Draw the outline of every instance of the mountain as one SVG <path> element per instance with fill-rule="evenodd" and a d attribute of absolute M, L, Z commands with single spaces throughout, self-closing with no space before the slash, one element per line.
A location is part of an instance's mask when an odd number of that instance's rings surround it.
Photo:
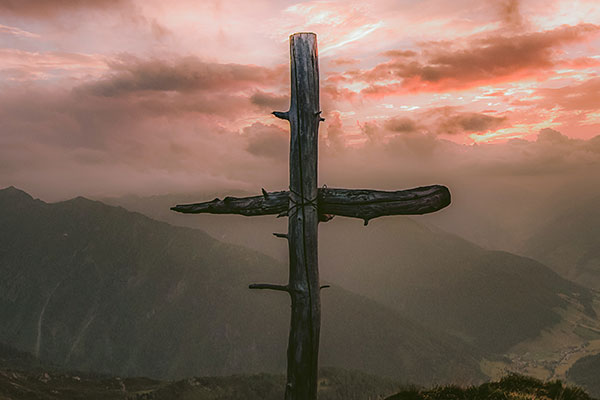
<path fill-rule="evenodd" d="M 184 214 L 175 212 L 169 209 L 174 205 L 198 202 L 212 199 L 216 197 L 223 198 L 228 195 L 241 197 L 256 195 L 255 193 L 236 191 L 227 192 L 162 195 L 143 197 L 135 195 L 97 199 L 107 204 L 122 207 L 128 210 L 141 213 L 154 219 L 178 226 L 189 227 L 203 230 L 211 236 L 221 241 L 239 245 L 258 251 L 286 263 L 288 259 L 288 249 L 284 242 L 273 237 L 271 232 L 285 232 L 287 228 L 287 218 L 275 218 L 271 215 L 246 217 L 247 216 L 221 214 L 215 215 L 208 214 L 196 215 Z"/>
<path fill-rule="evenodd" d="M 575 362 L 572 367 L 568 370 L 567 375 L 568 379 L 578 385 L 579 385 L 588 390 L 591 395 L 597 398 L 600 398 L 600 354 L 590 355 L 582 358 Z"/>
<path fill-rule="evenodd" d="M 536 337 L 544 330 L 562 321 L 560 309 L 564 309 L 572 303 L 578 303 L 589 315 L 595 315 L 592 305 L 593 295 L 589 290 L 568 281 L 537 261 L 505 252 L 486 250 L 459 237 L 419 223 L 409 217 L 376 220 L 366 229 L 350 220 L 340 220 L 336 226 L 324 224 L 320 231 L 322 257 L 328 261 L 323 268 L 323 277 L 334 277 L 344 287 L 369 297 L 431 327 L 453 333 L 488 351 L 503 353 L 518 343 Z M 344 241 L 338 240 L 340 228 L 344 233 Z"/>
<path fill-rule="evenodd" d="M 562 278 L 549 268 L 531 259 L 500 251 L 492 251 L 423 222 L 430 220 L 419 217 L 390 217 L 373 220 L 364 228 L 361 221 L 339 217 L 319 226 L 319 251 L 321 276 L 357 293 L 373 299 L 435 329 L 446 331 L 487 351 L 502 353 L 519 343 L 534 338 L 562 320 L 562 310 L 571 304 L 577 304 L 585 313 L 594 316 L 592 304 L 593 294 L 588 290 Z M 202 200 L 212 196 L 183 196 L 157 196 L 149 198 L 130 197 L 110 201 L 172 223 L 199 227 L 224 240 L 245 245 L 283 259 L 287 256 L 285 246 L 270 237 L 269 232 L 285 232 L 285 220 L 268 217 L 263 218 L 213 215 L 185 215 L 169 212 L 169 205 Z M 452 212 L 453 205 L 444 210 L 440 214 Z"/>
<path fill-rule="evenodd" d="M 45 363 L 40 360 L 31 354 L 23 351 L 18 350 L 12 347 L 2 343 L 0 343 L 0 369 L 23 370 L 35 371 L 46 368 L 55 368 L 51 364 Z"/>
<path fill-rule="evenodd" d="M 247 284 L 254 282 L 283 282 L 287 276 L 286 266 L 269 257 L 242 247 L 223 243 L 198 230 L 172 226 L 124 209 L 81 198 L 50 204 L 37 200 L 16 188 L 0 189 L 0 268 L 3 278 L 0 282 L 0 341 L 67 368 L 110 373 L 124 376 L 143 375 L 158 378 L 284 371 L 289 318 L 289 300 L 279 293 L 247 290 Z M 478 362 L 482 354 L 454 338 L 412 321 L 370 299 L 335 286 L 323 292 L 323 315 L 321 364 L 356 369 L 418 383 L 457 381 L 471 382 L 482 378 Z"/>
<path fill-rule="evenodd" d="M 521 252 L 546 264 L 565 277 L 595 290 L 600 290 L 600 206 L 600 196 L 581 203 L 571 201 L 569 209 L 550 220 L 533 234 L 523 245 Z"/>

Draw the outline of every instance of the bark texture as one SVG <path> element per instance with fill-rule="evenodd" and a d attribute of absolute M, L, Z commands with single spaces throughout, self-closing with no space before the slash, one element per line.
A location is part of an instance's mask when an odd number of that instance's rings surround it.
<path fill-rule="evenodd" d="M 343 216 L 363 219 L 366 225 L 370 219 L 391 215 L 420 215 L 435 212 L 449 205 L 451 201 L 450 191 L 444 186 L 435 185 L 407 190 L 396 191 L 357 190 L 349 189 L 334 189 L 324 188 L 319 191 L 319 209 L 322 214 Z"/>
<path fill-rule="evenodd" d="M 183 213 L 197 214 L 200 213 L 223 214 L 238 214 L 248 216 L 279 214 L 288 210 L 289 196 L 289 191 L 284 191 L 280 192 L 271 192 L 264 195 L 240 198 L 228 196 L 222 200 L 218 198 L 208 202 L 179 205 L 172 207 L 171 210 Z"/>
<path fill-rule="evenodd" d="M 291 100 L 290 109 L 287 114 L 290 125 L 290 184 L 288 216 L 289 272 L 289 291 L 291 299 L 291 324 L 287 355 L 288 361 L 285 400 L 313 400 L 317 398 L 318 375 L 318 359 L 320 324 L 320 289 L 318 267 L 318 217 L 317 162 L 318 127 L 320 120 L 319 91 L 319 77 L 316 35 L 312 33 L 298 33 L 290 36 L 291 72 Z"/>
<path fill-rule="evenodd" d="M 228 197 L 207 202 L 174 206 L 172 210 L 185 213 L 239 214 L 249 216 L 275 214 L 288 217 L 288 233 L 273 233 L 276 237 L 288 240 L 289 250 L 289 282 L 285 285 L 263 283 L 250 285 L 250 289 L 284 291 L 291 296 L 291 324 L 287 354 L 288 361 L 285 400 L 316 400 L 318 381 L 318 361 L 320 326 L 320 289 L 328 287 L 319 285 L 318 258 L 318 221 L 327 221 L 335 215 L 364 219 L 366 225 L 369 220 L 380 216 L 393 215 L 424 214 L 440 210 L 450 204 L 450 192 L 446 187 L 437 185 L 401 191 L 388 191 L 317 188 L 318 128 L 322 119 L 319 103 L 319 74 L 316 35 L 312 33 L 296 33 L 290 37 L 291 79 L 291 94 L 290 109 L 284 112 L 274 111 L 275 117 L 290 121 L 290 182 L 289 191 L 267 192 L 263 189 L 262 195 L 242 198 Z"/>
<path fill-rule="evenodd" d="M 451 194 L 447 187 L 439 185 L 433 185 L 411 189 L 398 191 L 382 191 L 362 189 L 319 188 L 317 205 L 320 216 L 325 215 L 337 215 L 362 219 L 367 221 L 381 216 L 400 215 L 420 215 L 438 211 L 451 204 Z M 185 213 L 239 214 L 248 216 L 278 214 L 287 214 L 289 203 L 289 191 L 271 192 L 258 196 L 240 198 L 228 197 L 222 200 L 218 199 L 208 202 L 174 206 L 172 210 Z"/>

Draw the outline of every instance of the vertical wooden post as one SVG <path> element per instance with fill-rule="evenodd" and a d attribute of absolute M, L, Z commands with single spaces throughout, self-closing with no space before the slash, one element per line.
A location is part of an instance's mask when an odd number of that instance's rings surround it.
<path fill-rule="evenodd" d="M 317 200 L 319 192 L 317 188 L 318 132 L 319 122 L 322 121 L 319 103 L 319 77 L 316 35 L 312 33 L 297 33 L 290 36 L 291 80 L 291 97 L 290 108 L 287 112 L 273 111 L 274 116 L 289 121 L 291 134 L 290 145 L 290 192 L 267 193 L 263 188 L 263 195 L 243 198 L 228 197 L 207 202 L 175 206 L 172 210 L 187 213 L 202 213 L 256 215 L 280 214 L 288 216 L 288 234 L 273 233 L 277 237 L 289 239 L 289 280 L 287 285 L 271 284 L 251 284 L 248 288 L 274 290 L 288 292 L 291 297 L 291 326 L 287 353 L 288 359 L 287 380 L 285 400 L 313 400 L 317 399 L 319 338 L 320 330 L 320 293 L 317 244 L 319 215 Z M 342 215 L 364 219 L 366 225 L 369 219 L 387 215 L 413 215 L 434 212 L 450 204 L 450 193 L 446 187 L 436 185 L 404 191 L 386 192 L 369 190 L 321 189 L 320 202 L 323 222 L 331 218 L 328 214 Z"/>
<path fill-rule="evenodd" d="M 290 109 L 287 114 L 290 124 L 291 138 L 290 143 L 290 188 L 288 212 L 289 272 L 289 291 L 291 298 L 291 326 L 287 353 L 288 361 L 286 395 L 285 400 L 313 400 L 317 398 L 319 337 L 320 331 L 320 303 L 317 243 L 318 221 L 317 198 L 317 160 L 318 128 L 320 120 L 319 91 L 319 77 L 316 35 L 312 33 L 296 33 L 290 37 L 291 73 L 291 100 Z"/>

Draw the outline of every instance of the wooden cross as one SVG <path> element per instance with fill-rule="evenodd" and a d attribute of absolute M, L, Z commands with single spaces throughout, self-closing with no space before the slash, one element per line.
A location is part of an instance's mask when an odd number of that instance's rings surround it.
<path fill-rule="evenodd" d="M 287 285 L 269 284 L 251 284 L 250 289 L 268 289 L 286 292 L 291 296 L 291 325 L 287 354 L 288 363 L 285 400 L 313 400 L 317 398 L 318 359 L 320 324 L 320 290 L 317 248 L 318 223 L 328 221 L 336 215 L 363 219 L 366 226 L 370 219 L 388 215 L 410 215 L 431 213 L 450 205 L 450 192 L 446 187 L 437 185 L 392 192 L 385 191 L 321 188 L 317 188 L 317 160 L 318 126 L 322 120 L 319 102 L 319 79 L 316 35 L 312 33 L 297 33 L 290 36 L 291 82 L 291 99 L 289 112 L 272 112 L 277 117 L 289 121 L 291 134 L 290 147 L 290 172 L 289 191 L 269 192 L 262 190 L 262 195 L 242 198 L 228 197 L 207 202 L 174 206 L 172 210 L 184 213 L 238 214 L 249 216 L 274 214 L 288 217 L 288 234 L 274 233 L 277 237 L 288 239 L 289 249 L 289 281 Z"/>

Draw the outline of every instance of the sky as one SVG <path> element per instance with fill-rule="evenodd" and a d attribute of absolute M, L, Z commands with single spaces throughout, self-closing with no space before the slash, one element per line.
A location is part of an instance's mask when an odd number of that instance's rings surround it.
<path fill-rule="evenodd" d="M 310 30 L 318 36 L 321 102 L 325 122 L 320 126 L 320 185 L 393 189 L 436 183 L 455 185 L 495 185 L 500 182 L 535 190 L 535 184 L 558 190 L 568 182 L 596 182 L 600 171 L 600 8 L 595 0 L 490 0 L 479 2 L 460 0 L 296 1 L 89 0 L 0 0 L 0 187 L 15 185 L 45 200 L 56 201 L 80 195 L 96 197 L 194 192 L 280 190 L 287 186 L 288 126 L 269 113 L 287 110 L 289 93 L 289 34 Z"/>

